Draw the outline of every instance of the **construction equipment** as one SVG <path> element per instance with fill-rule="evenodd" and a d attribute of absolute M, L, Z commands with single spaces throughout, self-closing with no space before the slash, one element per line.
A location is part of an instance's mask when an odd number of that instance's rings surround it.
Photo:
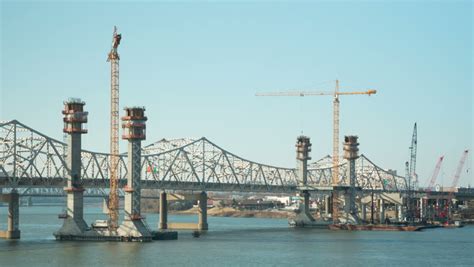
<path fill-rule="evenodd" d="M 418 187 L 418 178 L 416 172 L 416 164 L 417 144 L 417 124 L 415 121 L 413 132 L 411 146 L 409 147 L 410 151 L 410 159 L 409 172 L 411 176 L 413 189 L 417 189 Z"/>
<path fill-rule="evenodd" d="M 309 96 L 316 96 L 333 95 L 333 161 L 332 178 L 332 182 L 333 186 L 338 186 L 339 168 L 338 170 L 339 162 L 339 107 L 340 103 L 339 100 L 339 96 L 344 95 L 369 95 L 376 94 L 377 90 L 371 90 L 355 92 L 339 92 L 339 80 L 335 80 L 335 88 L 333 92 L 326 92 L 304 91 L 289 91 L 277 92 L 257 93 L 256 96 L 302 96 L 300 97 Z M 335 222 L 338 217 L 338 206 L 337 195 L 334 195 L 333 202 L 333 219 Z"/>
<path fill-rule="evenodd" d="M 406 173 L 407 189 L 406 209 L 407 213 L 406 211 L 407 223 L 408 221 L 410 225 L 414 223 L 414 219 L 413 200 L 413 191 L 411 179 L 412 177 L 409 168 L 409 163 L 408 160 L 405 164 L 406 170 L 405 175 Z"/>
<path fill-rule="evenodd" d="M 428 193 L 432 191 L 433 189 L 433 187 L 439 174 L 442 163 L 444 159 L 444 156 L 441 156 L 438 160 L 431 178 L 430 181 L 426 190 Z"/>
<path fill-rule="evenodd" d="M 424 202 L 424 206 L 427 207 L 428 207 L 430 196 L 430 194 L 433 189 L 435 183 L 440 171 L 442 163 L 444 159 L 444 156 L 441 156 L 438 160 L 435 167 L 434 171 L 428 185 L 426 189 L 426 198 Z M 431 215 L 432 220 L 434 220 L 434 216 L 435 214 L 433 211 Z M 438 213 L 438 207 L 436 204 L 436 213 Z"/>
<path fill-rule="evenodd" d="M 110 182 L 109 205 L 109 227 L 111 231 L 115 231 L 118 227 L 118 220 L 119 214 L 118 210 L 119 206 L 118 189 L 118 176 L 119 154 L 119 62 L 120 58 L 117 50 L 121 40 L 121 34 L 117 34 L 117 28 L 115 25 L 112 40 L 112 46 L 108 56 L 107 62 L 111 62 L 111 121 L 110 130 L 110 169 L 109 176 Z"/>
<path fill-rule="evenodd" d="M 459 180 L 461 173 L 463 167 L 467 158 L 469 150 L 464 150 L 464 151 L 460 160 L 457 168 L 453 178 L 453 182 L 446 202 L 445 207 L 445 211 L 447 215 L 447 218 L 448 222 L 451 221 L 452 217 L 451 210 L 450 208 L 452 200 L 454 196 L 454 193 L 459 182 Z"/>

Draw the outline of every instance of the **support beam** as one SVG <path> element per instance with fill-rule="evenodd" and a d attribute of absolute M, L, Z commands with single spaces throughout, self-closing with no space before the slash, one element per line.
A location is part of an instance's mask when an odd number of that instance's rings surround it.
<path fill-rule="evenodd" d="M 167 194 L 165 191 L 161 191 L 163 192 L 160 192 L 160 214 L 159 227 L 157 227 L 161 230 L 164 230 L 168 228 L 167 218 L 168 216 Z"/>
<path fill-rule="evenodd" d="M 15 188 L 9 194 L 5 194 L 1 195 L 1 201 L 5 201 L 8 202 L 7 228 L 7 231 L 0 231 L 0 238 L 11 239 L 20 239 L 19 220 L 19 195 Z"/>
<path fill-rule="evenodd" d="M 198 230 L 208 230 L 207 213 L 207 193 L 203 191 L 199 196 L 199 205 L 198 213 L 199 211 L 198 217 L 199 215 L 198 226 Z"/>
<path fill-rule="evenodd" d="M 404 218 L 403 213 L 403 206 L 399 204 L 396 204 L 395 207 L 396 213 L 396 217 L 398 221 L 398 222 L 402 222 Z"/>
<path fill-rule="evenodd" d="M 427 200 L 423 198 L 421 198 L 419 199 L 420 209 L 420 219 L 421 221 L 425 221 L 426 219 L 426 202 Z"/>
<path fill-rule="evenodd" d="M 361 207 L 362 219 L 365 223 L 367 220 L 367 213 L 366 208 L 367 210 L 367 206 L 366 204 L 362 204 Z"/>
<path fill-rule="evenodd" d="M 382 198 L 380 198 L 379 201 L 379 219 L 381 224 L 385 223 L 385 200 Z"/>
<path fill-rule="evenodd" d="M 330 202 L 330 198 L 329 196 L 325 196 L 324 198 L 325 206 L 325 213 L 326 217 L 329 216 L 330 212 L 330 208 L 331 206 Z"/>

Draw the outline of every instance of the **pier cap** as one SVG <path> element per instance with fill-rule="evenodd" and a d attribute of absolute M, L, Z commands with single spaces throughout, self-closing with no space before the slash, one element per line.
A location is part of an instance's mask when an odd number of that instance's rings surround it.
<path fill-rule="evenodd" d="M 64 125 L 63 132 L 68 133 L 87 133 L 87 129 L 85 129 L 85 124 L 88 120 L 88 112 L 85 112 L 84 109 L 85 102 L 78 98 L 70 98 L 64 102 L 64 108 L 62 112 Z"/>
<path fill-rule="evenodd" d="M 131 107 L 124 107 L 125 112 L 125 116 L 122 117 L 122 124 L 123 132 L 122 139 L 131 140 L 142 140 L 146 139 L 146 124 L 147 118 L 144 113 L 146 107 L 136 106 Z"/>

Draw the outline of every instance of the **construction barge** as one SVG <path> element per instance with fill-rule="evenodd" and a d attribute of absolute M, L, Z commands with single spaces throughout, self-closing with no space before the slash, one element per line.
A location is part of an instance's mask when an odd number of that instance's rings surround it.
<path fill-rule="evenodd" d="M 329 229 L 332 230 L 368 231 L 419 231 L 427 229 L 440 228 L 460 228 L 464 226 L 459 223 L 454 223 L 452 224 L 437 224 L 415 225 L 392 225 L 374 224 L 364 225 L 342 224 L 332 224 L 328 225 Z"/>
<path fill-rule="evenodd" d="M 420 231 L 426 229 L 434 228 L 438 228 L 442 226 L 430 225 L 418 225 L 420 226 L 414 225 L 405 226 L 403 225 L 362 225 L 342 224 L 333 224 L 329 225 L 329 230 L 339 230 L 362 231 Z"/>

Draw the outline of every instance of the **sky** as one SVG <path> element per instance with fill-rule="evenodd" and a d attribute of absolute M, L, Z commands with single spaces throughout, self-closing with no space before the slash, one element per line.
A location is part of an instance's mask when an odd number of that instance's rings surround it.
<path fill-rule="evenodd" d="M 110 63 L 105 62 L 110 49 L 113 26 L 117 25 L 122 37 L 120 48 L 120 106 L 145 106 L 147 118 L 147 144 L 163 138 L 205 137 L 234 154 L 258 162 L 285 167 L 295 167 L 295 145 L 297 136 L 303 134 L 311 138 L 313 160 L 332 154 L 332 100 L 331 96 L 303 97 L 255 97 L 256 92 L 290 90 L 333 91 L 336 78 L 340 80 L 340 91 L 362 91 L 375 88 L 378 94 L 370 96 L 341 96 L 340 139 L 345 135 L 359 135 L 360 152 L 384 169 L 395 169 L 404 176 L 404 163 L 409 160 L 409 150 L 414 122 L 418 124 L 417 172 L 422 186 L 427 185 L 439 156 L 446 156 L 437 182 L 449 187 L 463 150 L 473 148 L 473 3 L 469 1 L 345 1 L 274 2 L 266 1 L 167 2 L 89 1 L 83 2 L 1 1 L 0 54 L 0 120 L 15 119 L 53 138 L 62 139 L 62 102 L 70 97 L 78 97 L 85 101 L 89 113 L 88 134 L 83 137 L 83 148 L 100 152 L 108 152 L 110 97 Z M 474 185 L 471 152 L 461 176 L 460 185 Z M 121 150 L 126 151 L 126 141 L 121 141 Z"/>

